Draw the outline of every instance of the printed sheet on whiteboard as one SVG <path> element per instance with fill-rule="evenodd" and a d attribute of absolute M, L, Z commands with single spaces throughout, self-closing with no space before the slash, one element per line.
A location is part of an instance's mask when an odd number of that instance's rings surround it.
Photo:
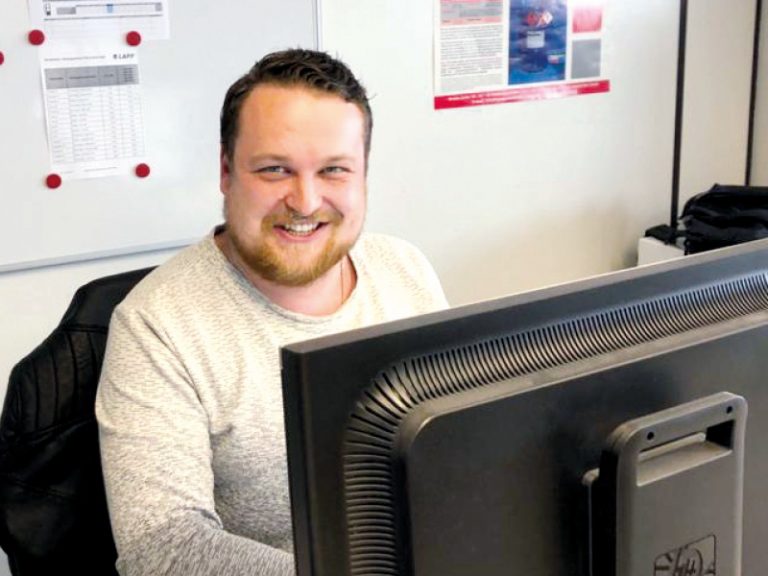
<path fill-rule="evenodd" d="M 435 0 L 434 61 L 435 108 L 440 109 L 534 100 L 610 91 L 610 82 L 605 76 L 604 55 L 605 6 L 608 0 Z"/>
<path fill-rule="evenodd" d="M 117 44 L 112 50 L 106 48 L 85 50 L 53 48 L 41 50 L 40 54 L 50 159 L 52 170 L 67 179 L 96 177 L 128 174 L 145 158 L 145 134 L 137 51 Z"/>
<path fill-rule="evenodd" d="M 82 0 L 28 0 L 30 18 L 33 27 L 44 31 L 47 38 L 54 40 L 81 40 L 99 38 L 123 38 L 128 32 L 135 31 L 140 33 L 142 38 L 148 40 L 169 39 L 168 1 L 116 0 L 104 1 Z"/>

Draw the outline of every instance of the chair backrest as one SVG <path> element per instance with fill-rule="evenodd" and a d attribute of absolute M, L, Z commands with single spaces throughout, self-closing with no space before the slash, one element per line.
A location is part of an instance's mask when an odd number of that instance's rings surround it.
<path fill-rule="evenodd" d="M 114 308 L 151 267 L 97 279 L 79 288 L 58 326 L 40 345 L 13 368 L 0 421 L 0 545 L 8 556 L 13 576 L 92 572 L 102 575 L 115 574 L 116 554 L 105 500 L 94 408 L 95 396 L 103 359 L 109 321 Z"/>

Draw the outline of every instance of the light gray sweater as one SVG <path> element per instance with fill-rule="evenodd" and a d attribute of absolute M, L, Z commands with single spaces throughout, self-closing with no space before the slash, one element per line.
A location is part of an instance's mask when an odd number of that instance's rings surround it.
<path fill-rule="evenodd" d="M 447 305 L 437 277 L 421 253 L 405 242 L 384 236 L 363 235 L 351 253 L 358 279 L 354 292 L 336 314 L 320 317 L 303 316 L 275 306 L 250 284 L 222 255 L 211 236 L 187 249 L 145 278 L 116 310 L 111 323 L 105 362 L 96 403 L 107 497 L 118 554 L 117 568 L 122 575 L 293 575 L 292 538 L 278 349 L 284 344 L 439 309 Z"/>

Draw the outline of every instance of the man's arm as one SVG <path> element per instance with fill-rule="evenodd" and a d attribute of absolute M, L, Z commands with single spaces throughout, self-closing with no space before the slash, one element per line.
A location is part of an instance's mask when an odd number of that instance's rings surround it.
<path fill-rule="evenodd" d="M 270 576 L 294 574 L 293 555 L 264 544 L 226 532 L 215 509 L 212 453 L 207 415 L 182 363 L 165 335 L 139 312 L 122 310 L 119 306 L 112 319 L 105 361 L 96 402 L 106 492 L 118 555 L 118 569 L 123 576 L 173 574 L 188 576 L 213 574 L 220 576 L 247 574 Z"/>

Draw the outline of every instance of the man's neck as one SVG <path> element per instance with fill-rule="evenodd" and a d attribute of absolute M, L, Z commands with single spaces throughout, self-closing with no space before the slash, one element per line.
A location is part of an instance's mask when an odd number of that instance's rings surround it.
<path fill-rule="evenodd" d="M 235 251 L 226 230 L 214 236 L 215 243 L 225 256 L 245 277 L 249 282 L 273 303 L 289 311 L 312 316 L 324 316 L 336 312 L 350 295 L 356 283 L 356 275 L 351 260 L 348 255 L 322 276 L 311 283 L 303 286 L 284 286 L 265 279 L 250 269 Z"/>

